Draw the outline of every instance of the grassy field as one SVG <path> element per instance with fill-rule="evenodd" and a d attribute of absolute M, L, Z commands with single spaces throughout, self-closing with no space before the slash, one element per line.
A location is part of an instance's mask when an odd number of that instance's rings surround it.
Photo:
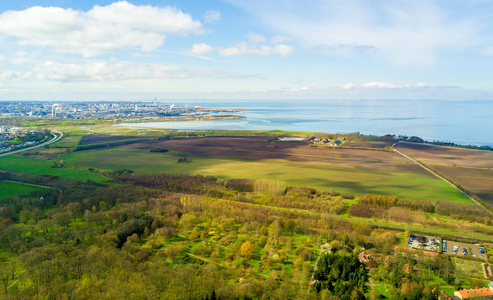
<path fill-rule="evenodd" d="M 396 146 L 397 149 L 423 163 L 432 169 L 438 172 L 455 183 L 460 185 L 464 188 L 480 197 L 485 202 L 493 207 L 493 152 L 489 151 L 484 151 L 426 145 L 418 144 L 404 143 Z"/>
<path fill-rule="evenodd" d="M 23 194 L 29 193 L 33 191 L 45 190 L 44 188 L 20 183 L 3 181 L 0 181 L 0 199 L 18 195 Z"/>
<path fill-rule="evenodd" d="M 107 178 L 99 174 L 88 171 L 68 168 L 51 168 L 53 161 L 43 159 L 31 158 L 27 158 L 15 156 L 0 157 L 0 170 L 5 170 L 17 172 L 21 172 L 39 175 L 49 174 L 59 176 L 57 177 L 68 179 L 82 181 L 87 181 L 89 180 L 97 182 L 105 182 Z"/>
<path fill-rule="evenodd" d="M 156 173 L 161 172 L 211 175 L 226 179 L 233 178 L 267 179 L 280 180 L 292 185 L 302 185 L 325 189 L 332 189 L 344 193 L 364 194 L 369 193 L 394 194 L 401 197 L 421 200 L 469 203 L 468 199 L 444 182 L 416 172 L 386 168 L 367 167 L 311 161 L 295 161 L 283 159 L 253 159 L 206 154 L 171 151 L 164 153 L 152 153 L 145 149 L 135 149 L 125 147 L 105 150 L 94 150 L 70 153 L 64 157 L 65 163 L 69 165 L 107 170 L 128 169 L 141 173 Z M 184 156 L 191 158 L 193 162 L 185 163 L 177 163 L 178 159 Z"/>

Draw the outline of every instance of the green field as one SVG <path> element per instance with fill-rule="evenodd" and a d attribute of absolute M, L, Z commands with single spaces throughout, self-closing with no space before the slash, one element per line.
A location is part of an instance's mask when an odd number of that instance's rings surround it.
<path fill-rule="evenodd" d="M 253 160 L 192 154 L 173 151 L 165 153 L 151 153 L 147 150 L 123 148 L 115 148 L 104 150 L 94 150 L 70 153 L 64 157 L 65 163 L 72 166 L 109 170 L 128 169 L 140 173 L 180 173 L 210 175 L 226 179 L 233 178 L 267 179 L 284 181 L 289 184 L 299 186 L 309 186 L 322 189 L 333 189 L 343 193 L 364 194 L 371 193 L 397 195 L 404 198 L 433 201 L 445 201 L 463 203 L 472 203 L 465 196 L 441 180 L 429 178 L 420 173 L 387 169 L 380 169 L 328 164 L 330 163 L 292 161 L 280 159 L 271 159 Z M 186 155 L 193 160 L 188 163 L 177 163 L 178 159 Z"/>
<path fill-rule="evenodd" d="M 14 182 L 0 181 L 0 199 L 23 194 L 29 193 L 33 191 L 36 191 L 45 190 L 45 188 Z"/>
<path fill-rule="evenodd" d="M 105 182 L 107 178 L 99 174 L 85 170 L 81 170 L 69 168 L 51 168 L 53 165 L 53 161 L 43 159 L 31 158 L 26 158 L 15 156 L 0 157 L 0 170 L 29 173 L 31 174 L 42 175 L 46 174 L 55 175 L 61 178 L 82 181 L 87 181 L 89 180 L 97 182 Z"/>

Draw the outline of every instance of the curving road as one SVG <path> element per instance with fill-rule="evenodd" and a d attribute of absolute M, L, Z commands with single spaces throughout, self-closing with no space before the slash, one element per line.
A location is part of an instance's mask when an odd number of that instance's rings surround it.
<path fill-rule="evenodd" d="M 56 131 L 52 131 L 55 133 L 52 133 L 54 137 L 54 138 L 50 140 L 40 144 L 34 146 L 21 149 L 8 152 L 0 154 L 0 157 L 2 157 L 19 153 L 26 151 L 32 150 L 38 148 L 48 145 L 49 145 L 58 141 L 63 138 L 64 134 L 62 132 Z"/>

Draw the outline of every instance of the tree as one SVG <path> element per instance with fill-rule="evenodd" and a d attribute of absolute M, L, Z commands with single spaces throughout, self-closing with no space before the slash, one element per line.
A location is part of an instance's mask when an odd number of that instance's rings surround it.
<path fill-rule="evenodd" d="M 5 295 L 7 295 L 8 291 L 8 287 L 11 280 L 14 280 L 17 273 L 17 266 L 15 261 L 8 261 L 10 262 L 4 264 L 0 270 L 0 280 L 2 283 L 4 290 Z"/>
<path fill-rule="evenodd" d="M 37 227 L 42 230 L 43 230 L 46 235 L 49 231 L 49 229 L 53 224 L 53 222 L 49 219 L 42 219 L 37 223 Z"/>
<path fill-rule="evenodd" d="M 200 233 L 197 227 L 194 227 L 191 233 L 190 238 L 191 241 L 195 241 L 200 235 Z"/>
<path fill-rule="evenodd" d="M 240 250 L 240 254 L 242 257 L 249 258 L 253 255 L 254 249 L 253 245 L 249 242 L 251 241 L 245 241 L 241 246 Z"/>
<path fill-rule="evenodd" d="M 54 214 L 52 218 L 54 222 L 60 225 L 61 226 L 68 226 L 70 223 L 72 219 L 71 213 L 69 212 L 65 212 L 61 213 L 58 213 Z"/>

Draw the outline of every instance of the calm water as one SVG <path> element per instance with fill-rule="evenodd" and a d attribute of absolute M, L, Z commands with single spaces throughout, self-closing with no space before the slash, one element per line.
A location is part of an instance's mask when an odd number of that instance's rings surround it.
<path fill-rule="evenodd" d="M 417 136 L 430 141 L 436 140 L 449 141 L 461 144 L 482 145 L 493 146 L 493 101 L 473 101 L 379 100 L 359 100 L 275 101 L 269 100 L 263 101 L 191 101 L 186 104 L 192 106 L 199 105 L 205 107 L 224 107 L 245 108 L 250 110 L 238 113 L 247 119 L 196 122 L 190 121 L 160 122 L 153 122 L 134 124 L 121 124 L 127 126 L 178 129 L 253 130 L 271 130 L 276 129 L 335 133 L 354 132 L 377 135 L 392 134 L 400 135 Z"/>

